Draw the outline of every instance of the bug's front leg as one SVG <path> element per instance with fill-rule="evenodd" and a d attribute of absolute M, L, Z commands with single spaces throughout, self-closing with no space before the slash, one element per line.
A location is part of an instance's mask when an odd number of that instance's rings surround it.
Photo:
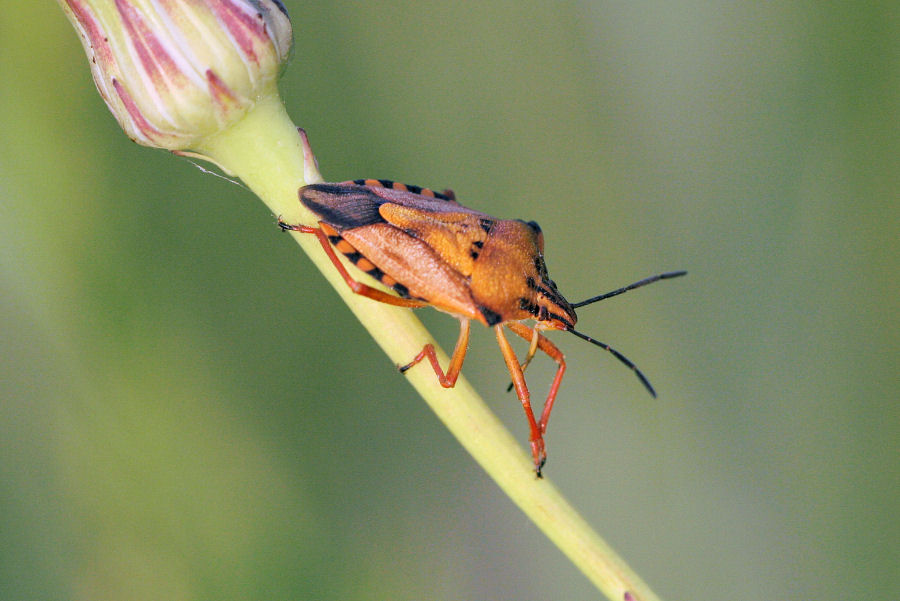
<path fill-rule="evenodd" d="M 520 322 L 507 322 L 506 324 L 513 332 L 526 340 L 532 341 L 532 348 L 538 348 L 556 362 L 558 367 L 552 384 L 543 408 L 539 425 L 542 434 L 546 433 L 547 425 L 566 367 L 564 355 L 550 340 L 538 332 L 536 328 L 531 328 Z M 523 370 L 535 353 L 530 349 L 528 358 L 523 366 Z"/>
<path fill-rule="evenodd" d="M 530 329 L 531 333 L 530 341 L 530 345 L 525 358 L 520 364 L 523 372 L 525 371 L 534 357 L 538 348 L 540 335 L 537 329 Z M 510 382 L 505 391 L 510 392 L 514 386 L 513 382 Z M 530 339 L 520 332 L 515 332 L 527 340 Z M 517 324 L 523 326 L 521 327 L 528 329 L 528 328 L 520 323 Z M 510 325 L 511 330 L 515 331 L 515 329 Z"/>
<path fill-rule="evenodd" d="M 328 237 L 322 229 L 310 226 L 288 224 L 279 218 L 278 225 L 284 231 L 292 231 L 315 235 L 329 258 L 344 280 L 354 293 L 391 305 L 412 308 L 425 307 L 427 303 L 419 300 L 397 297 L 357 281 L 349 274 L 335 252 Z"/>
<path fill-rule="evenodd" d="M 498 342 L 519 399 L 525 411 L 530 430 L 530 440 L 536 473 L 538 478 L 542 477 L 542 468 L 546 461 L 546 453 L 542 430 L 536 421 L 530 401 L 530 396 L 521 366 L 515 353 L 504 334 L 503 329 L 504 323 L 494 326 Z"/>
<path fill-rule="evenodd" d="M 411 362 L 399 368 L 402 374 L 409 369 L 418 363 L 427 358 L 436 374 L 441 385 L 446 388 L 452 388 L 457 381 L 467 351 L 470 327 L 470 319 L 460 319 L 460 334 L 455 347 L 446 374 L 440 367 L 433 345 L 427 343 L 420 352 Z"/>

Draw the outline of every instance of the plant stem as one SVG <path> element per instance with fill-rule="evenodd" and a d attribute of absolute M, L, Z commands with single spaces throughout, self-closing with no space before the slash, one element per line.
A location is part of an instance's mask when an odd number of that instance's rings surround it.
<path fill-rule="evenodd" d="M 424 367 L 406 372 L 406 377 L 445 425 L 499 486 L 611 601 L 624 601 L 627 592 L 634 601 L 654 601 L 658 599 L 640 579 L 586 523 L 548 480 L 535 478 L 531 459 L 462 376 L 452 389 L 441 388 L 431 369 Z M 243 120 L 203 142 L 196 150 L 240 178 L 259 196 L 272 212 L 290 223 L 315 224 L 317 219 L 299 204 L 297 191 L 304 183 L 304 162 L 301 141 L 278 96 L 274 95 L 261 101 Z M 294 233 L 294 237 L 368 331 L 396 365 L 405 364 L 428 343 L 436 344 L 411 310 L 376 302 L 353 293 L 335 270 L 314 236 Z M 448 361 L 446 354 L 438 350 L 439 359 L 445 366 Z"/>

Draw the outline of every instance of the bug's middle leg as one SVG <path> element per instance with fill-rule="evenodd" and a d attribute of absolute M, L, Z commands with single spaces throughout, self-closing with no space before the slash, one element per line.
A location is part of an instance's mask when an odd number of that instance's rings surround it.
<path fill-rule="evenodd" d="M 421 361 L 427 358 L 436 374 L 441 385 L 446 388 L 452 388 L 457 381 L 467 351 L 470 327 L 470 319 L 460 319 L 460 334 L 455 347 L 446 374 L 441 368 L 432 344 L 426 344 L 420 352 L 410 363 L 400 367 L 401 374 L 405 372 Z"/>
<path fill-rule="evenodd" d="M 542 430 L 536 421 L 530 401 L 530 396 L 521 366 L 515 353 L 503 332 L 503 323 L 494 326 L 498 342 L 519 399 L 523 406 L 530 429 L 530 440 L 536 473 L 538 477 L 542 477 L 542 468 L 546 460 L 546 453 Z M 518 334 L 515 329 L 511 328 Z"/>

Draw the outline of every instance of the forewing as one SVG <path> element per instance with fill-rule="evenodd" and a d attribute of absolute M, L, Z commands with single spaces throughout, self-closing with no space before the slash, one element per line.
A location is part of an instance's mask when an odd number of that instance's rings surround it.
<path fill-rule="evenodd" d="M 386 203 L 379 207 L 380 216 L 387 222 L 430 247 L 439 258 L 465 277 L 471 276 L 476 261 L 484 245 L 493 222 L 488 216 L 474 211 L 446 211 L 438 212 L 414 206 Z"/>
<path fill-rule="evenodd" d="M 303 205 L 314 213 L 320 221 L 330 226 L 337 235 L 328 234 L 332 244 L 359 268 L 405 296 L 425 300 L 440 309 L 458 315 L 478 319 L 480 315 L 472 304 L 467 280 L 457 269 L 427 243 L 402 228 L 388 222 L 379 211 L 379 207 L 391 204 L 383 195 L 389 195 L 396 199 L 413 204 L 434 204 L 441 208 L 463 207 L 452 201 L 431 198 L 408 192 L 348 182 L 335 184 L 330 183 L 309 185 L 300 189 L 299 196 Z M 426 229 L 419 223 L 417 229 Z"/>
<path fill-rule="evenodd" d="M 467 279 L 440 257 L 425 243 L 388 223 L 375 223 L 368 226 L 345 230 L 341 236 L 378 269 L 405 288 L 409 297 L 425 300 L 437 308 L 456 315 L 478 319 L 480 315 L 473 304 Z"/>

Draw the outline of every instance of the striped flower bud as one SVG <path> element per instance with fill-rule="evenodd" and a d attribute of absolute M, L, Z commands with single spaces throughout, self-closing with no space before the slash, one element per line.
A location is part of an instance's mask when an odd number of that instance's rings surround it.
<path fill-rule="evenodd" d="M 277 79 L 290 53 L 292 42 L 291 24 L 281 0 L 58 0 L 79 33 L 88 56 L 94 80 L 102 97 L 129 137 L 140 144 L 172 150 L 192 148 L 196 141 L 216 132 L 241 117 L 261 99 L 277 93 Z"/>

